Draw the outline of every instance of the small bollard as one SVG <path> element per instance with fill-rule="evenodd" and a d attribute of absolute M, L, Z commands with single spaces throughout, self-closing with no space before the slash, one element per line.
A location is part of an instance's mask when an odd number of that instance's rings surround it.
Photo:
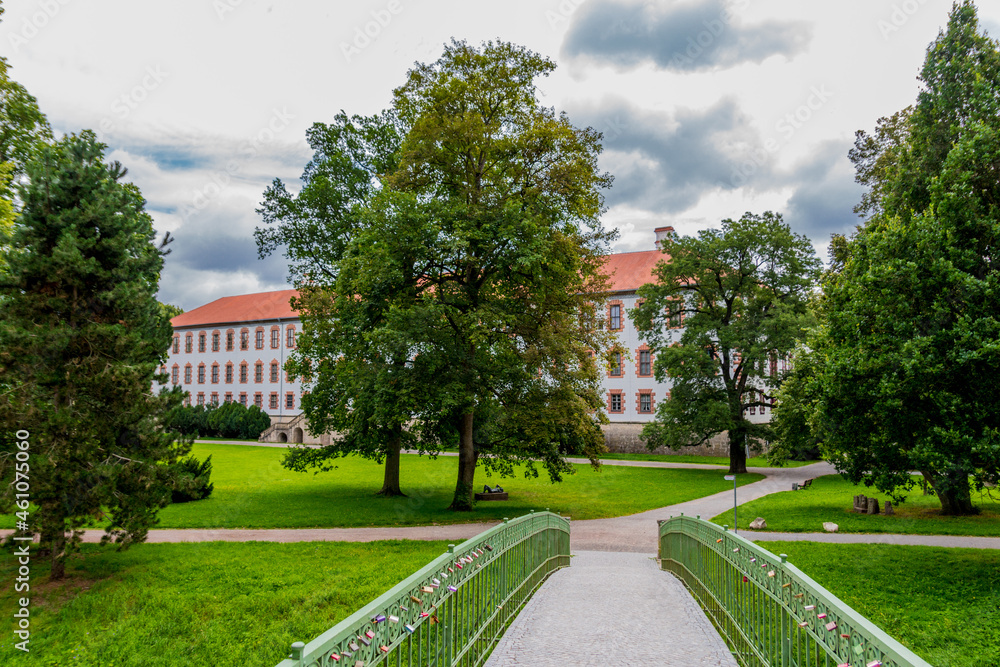
<path fill-rule="evenodd" d="M 293 660 L 298 661 L 302 661 L 305 645 L 302 641 L 298 641 L 291 644 L 291 649 L 292 653 L 289 657 Z"/>
<path fill-rule="evenodd" d="M 783 554 L 779 554 L 779 557 L 782 564 L 786 563 L 787 561 L 787 555 L 782 553 Z"/>
<path fill-rule="evenodd" d="M 729 527 L 728 524 L 724 525 L 723 526 L 723 530 L 727 532 Z"/>
<path fill-rule="evenodd" d="M 448 553 L 454 553 L 456 545 L 452 544 L 449 544 L 448 547 Z"/>

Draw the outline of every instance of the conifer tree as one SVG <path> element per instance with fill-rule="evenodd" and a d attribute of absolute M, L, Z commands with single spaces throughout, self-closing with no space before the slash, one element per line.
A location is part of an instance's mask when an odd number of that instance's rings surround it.
<path fill-rule="evenodd" d="M 171 341 L 172 327 L 155 298 L 165 250 L 154 244 L 154 230 L 137 187 L 122 181 L 126 173 L 119 163 L 104 164 L 104 146 L 87 130 L 43 148 L 26 166 L 27 183 L 18 188 L 22 205 L 11 245 L 2 252 L 10 272 L 0 280 L 0 384 L 9 387 L 0 397 L 0 426 L 6 433 L 28 431 L 30 500 L 39 508 L 30 515 L 27 530 L 41 533 L 42 548 L 51 554 L 53 580 L 64 577 L 66 556 L 78 547 L 81 529 L 107 518 L 105 539 L 125 547 L 144 540 L 148 529 L 156 522 L 156 510 L 168 504 L 178 471 L 170 466 L 191 447 L 163 433 L 158 423 L 166 408 L 180 398 L 175 392 L 154 396 L 151 387 Z M 14 448 L 10 441 L 0 448 L 0 510 L 9 512 L 13 504 Z"/>

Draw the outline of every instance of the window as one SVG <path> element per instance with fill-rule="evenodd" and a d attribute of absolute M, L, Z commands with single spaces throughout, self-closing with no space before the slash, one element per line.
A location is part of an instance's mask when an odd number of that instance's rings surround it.
<path fill-rule="evenodd" d="M 179 335 L 173 337 L 173 354 L 178 354 L 180 347 L 180 339 Z"/>
<path fill-rule="evenodd" d="M 287 393 L 286 395 L 285 408 L 288 409 L 294 409 L 294 393 Z"/>
<path fill-rule="evenodd" d="M 610 324 L 609 328 L 612 330 L 621 330 L 621 304 L 611 304 L 609 310 L 609 316 Z"/>
<path fill-rule="evenodd" d="M 254 405 L 259 408 L 262 408 L 263 404 L 263 400 L 261 392 L 254 393 Z"/>
<path fill-rule="evenodd" d="M 276 392 L 272 392 L 269 397 L 269 408 L 273 410 L 278 408 L 278 395 Z"/>
<path fill-rule="evenodd" d="M 770 371 L 770 376 L 775 377 L 778 373 L 778 361 L 777 356 L 772 354 L 769 359 Z"/>
<path fill-rule="evenodd" d="M 214 392 L 213 392 L 210 397 L 210 404 L 213 406 L 218 406 L 219 402 L 219 397 L 218 393 Z"/>
<path fill-rule="evenodd" d="M 278 348 L 280 344 L 280 329 L 276 327 L 271 329 L 271 335 L 270 348 L 274 349 Z"/>
<path fill-rule="evenodd" d="M 233 394 L 230 392 L 226 392 L 224 396 L 224 401 L 227 403 L 231 403 L 233 400 Z"/>
<path fill-rule="evenodd" d="M 233 363 L 227 363 L 225 373 L 225 383 L 233 383 Z"/>
<path fill-rule="evenodd" d="M 610 376 L 620 377 L 623 375 L 622 358 L 621 353 L 614 353 L 612 356 L 612 364 L 609 373 Z"/>
<path fill-rule="evenodd" d="M 247 394 L 245 393 L 240 393 L 239 398 L 239 403 L 245 407 L 247 406 Z"/>
<path fill-rule="evenodd" d="M 681 299 L 670 300 L 667 313 L 667 326 L 672 329 L 681 328 L 683 324 L 683 311 L 684 301 Z"/>
<path fill-rule="evenodd" d="M 234 347 L 234 343 L 235 333 L 232 331 L 228 331 L 226 334 L 226 351 L 233 351 Z"/>
<path fill-rule="evenodd" d="M 175 364 L 172 368 L 171 376 L 171 380 L 174 385 L 179 384 L 179 366 Z"/>
<path fill-rule="evenodd" d="M 185 384 L 192 384 L 192 366 L 189 364 L 185 366 L 184 381 Z"/>
<path fill-rule="evenodd" d="M 286 328 L 286 348 L 295 348 L 295 331 L 294 327 L 290 326 Z"/>
<path fill-rule="evenodd" d="M 639 393 L 639 413 L 652 413 L 652 398 L 650 393 Z"/>
<path fill-rule="evenodd" d="M 249 332 L 246 328 L 241 331 L 240 345 L 240 349 L 244 351 L 249 349 Z"/>
<path fill-rule="evenodd" d="M 639 361 L 638 376 L 651 376 L 651 354 L 649 350 L 639 350 Z"/>
<path fill-rule="evenodd" d="M 279 381 L 279 363 L 275 361 L 270 364 L 270 382 L 275 383 Z"/>
<path fill-rule="evenodd" d="M 193 339 L 193 334 L 187 333 L 185 340 L 185 353 L 192 353 Z"/>
<path fill-rule="evenodd" d="M 211 374 L 211 382 L 214 384 L 219 382 L 219 366 L 217 363 L 212 365 Z"/>
<path fill-rule="evenodd" d="M 619 413 L 623 412 L 622 405 L 622 397 L 621 393 L 612 393 L 610 396 L 609 408 L 609 412 L 615 413 Z"/>
<path fill-rule="evenodd" d="M 255 371 L 254 380 L 257 384 L 263 381 L 263 363 L 259 361 L 255 365 Z"/>
<path fill-rule="evenodd" d="M 160 373 L 161 377 L 159 381 L 160 385 L 166 385 L 168 381 L 167 369 L 164 364 L 160 369 Z"/>
<path fill-rule="evenodd" d="M 246 362 L 242 362 L 240 366 L 240 374 L 239 378 L 240 383 L 247 383 L 248 379 L 248 366 Z"/>
<path fill-rule="evenodd" d="M 203 332 L 198 335 L 198 352 L 203 354 L 206 350 L 206 334 Z"/>
<path fill-rule="evenodd" d="M 212 351 L 217 353 L 220 349 L 220 333 L 214 332 L 212 335 Z"/>
<path fill-rule="evenodd" d="M 255 333 L 255 349 L 264 349 L 264 333 L 263 329 L 258 329 Z"/>
<path fill-rule="evenodd" d="M 200 392 L 197 395 L 197 405 L 200 406 L 204 406 L 205 402 L 205 397 L 204 393 Z"/>
<path fill-rule="evenodd" d="M 197 376 L 199 384 L 204 384 L 206 377 L 206 368 L 204 364 L 199 364 L 198 369 Z"/>

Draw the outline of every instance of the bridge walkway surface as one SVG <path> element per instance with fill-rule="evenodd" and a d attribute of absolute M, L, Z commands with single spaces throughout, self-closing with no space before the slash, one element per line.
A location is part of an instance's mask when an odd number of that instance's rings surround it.
<path fill-rule="evenodd" d="M 631 552 L 577 551 L 570 566 L 554 573 L 526 604 L 499 642 L 485 666 L 494 667 L 594 665 L 736 667 L 736 662 L 722 639 L 700 607 L 677 578 L 661 570 L 652 555 Z"/>

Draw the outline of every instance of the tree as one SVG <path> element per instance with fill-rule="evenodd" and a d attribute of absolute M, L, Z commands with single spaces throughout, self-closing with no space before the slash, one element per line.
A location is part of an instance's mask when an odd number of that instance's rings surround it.
<path fill-rule="evenodd" d="M 407 437 L 427 448 L 457 440 L 461 459 L 452 508 L 471 511 L 475 469 L 480 458 L 491 468 L 508 472 L 513 461 L 525 461 L 530 474 L 539 458 L 554 480 L 569 468 L 560 452 L 574 446 L 594 456 L 601 447 L 597 370 L 591 351 L 606 347 L 609 335 L 599 329 L 596 307 L 606 283 L 599 266 L 611 235 L 600 229 L 601 191 L 611 180 L 596 168 L 600 136 L 539 105 L 533 81 L 554 69 L 554 63 L 516 45 L 487 43 L 480 50 L 454 41 L 435 64 L 418 64 L 394 93 L 392 109 L 376 119 L 356 119 L 350 132 L 343 115 L 331 136 L 337 145 L 316 141 L 307 177 L 318 184 L 292 199 L 278 185 L 268 193 L 264 218 L 283 222 L 278 236 L 261 235 L 258 242 L 287 244 L 293 257 L 300 257 L 306 315 L 303 351 L 290 368 L 316 379 L 302 405 L 317 406 L 316 417 L 358 428 L 330 451 L 392 451 L 396 440 Z M 320 242 L 308 248 L 294 239 L 296 228 Z"/>
<path fill-rule="evenodd" d="M 80 531 L 106 513 L 109 522 L 103 542 L 114 541 L 122 548 L 143 540 L 159 509 L 167 504 L 178 479 L 171 465 L 191 447 L 162 432 L 159 425 L 165 410 L 181 396 L 173 391 L 154 396 L 150 389 L 171 342 L 172 329 L 155 298 L 164 249 L 153 244 L 154 230 L 138 189 L 121 181 L 126 172 L 119 163 L 103 164 L 103 147 L 88 130 L 44 148 L 26 167 L 27 182 L 20 186 L 18 195 L 23 204 L 11 247 L 2 252 L 10 270 L 0 281 L 0 383 L 12 387 L 0 397 L 0 422 L 5 430 L 30 432 L 30 500 L 37 505 L 29 529 L 40 529 L 42 547 L 51 552 L 53 580 L 64 577 L 66 556 L 78 547 Z M 6 514 L 14 504 L 14 450 L 7 442 L 0 456 L 1 503 Z"/>
<path fill-rule="evenodd" d="M 812 321 L 806 304 L 818 277 L 820 264 L 807 237 L 794 234 L 777 213 L 766 212 L 762 215 L 746 213 L 738 220 L 724 219 L 721 230 L 707 229 L 695 237 L 670 236 L 660 245 L 668 258 L 656 264 L 656 283 L 642 286 L 638 291 L 641 302 L 634 312 L 634 322 L 654 354 L 654 373 L 660 383 L 669 376 L 673 385 L 668 399 L 659 403 L 655 420 L 645 426 L 642 433 L 649 447 L 667 446 L 676 448 L 704 443 L 717 434 L 728 431 L 731 473 L 746 473 L 746 448 L 754 443 L 772 439 L 769 425 L 749 422 L 745 410 L 769 406 L 775 380 L 772 361 L 789 354 Z M 683 321 L 683 330 L 678 337 L 675 327 Z"/>
<path fill-rule="evenodd" d="M 471 510 L 475 468 L 481 457 L 488 467 L 513 460 L 542 459 L 552 480 L 558 479 L 567 466 L 559 453 L 566 437 L 586 442 L 585 450 L 593 460 L 604 445 L 594 424 L 601 407 L 596 363 L 590 351 L 607 348 L 609 338 L 600 328 L 596 307 L 606 283 L 600 267 L 610 235 L 601 229 L 599 218 L 604 206 L 601 191 L 612 179 L 596 169 L 601 136 L 591 128 L 576 129 L 565 115 L 539 105 L 534 79 L 552 72 L 555 63 L 519 46 L 488 42 L 479 49 L 453 41 L 435 64 L 417 64 L 394 94 L 394 109 L 408 130 L 402 142 L 399 168 L 387 179 L 391 188 L 414 195 L 426 214 L 431 262 L 418 282 L 420 296 L 408 319 L 421 322 L 421 355 L 438 375 L 438 403 L 459 416 L 459 468 L 452 510 Z M 489 441 L 477 445 L 474 438 L 476 414 L 481 410 L 492 416 Z"/>
<path fill-rule="evenodd" d="M 400 139 L 398 122 L 389 112 L 370 117 L 348 116 L 342 111 L 331 124 L 315 123 L 306 135 L 315 154 L 302 176 L 303 188 L 293 196 L 279 179 L 267 190 L 260 211 L 267 225 L 255 232 L 261 257 L 285 246 L 293 279 L 301 295 L 294 301 L 304 327 L 285 369 L 293 375 L 315 380 L 301 402 L 312 433 L 335 432 L 340 436 L 324 448 L 293 448 L 288 451 L 283 465 L 298 472 L 312 467 L 328 471 L 339 457 L 352 452 L 385 464 L 384 483 L 378 495 L 401 496 L 399 465 L 401 448 L 416 445 L 415 430 L 405 428 L 417 413 L 412 396 L 427 389 L 429 379 L 415 381 L 409 346 L 378 335 L 394 303 L 414 298 L 418 271 L 412 255 L 385 248 L 401 239 L 412 245 L 414 240 L 405 238 L 407 207 L 394 206 L 392 196 L 382 192 L 384 174 L 396 169 Z"/>
<path fill-rule="evenodd" d="M 981 33 L 972 1 L 954 4 L 946 30 L 930 45 L 920 77 L 923 85 L 914 108 L 900 117 L 897 138 L 882 148 L 861 133 L 853 156 L 860 181 L 870 185 L 868 219 L 846 246 L 843 268 L 824 279 L 826 325 L 817 341 L 819 400 L 814 420 L 834 464 L 850 480 L 872 485 L 899 500 L 914 483 L 909 471 L 920 470 L 939 496 L 944 514 L 974 514 L 969 477 L 977 484 L 996 479 L 1000 470 L 1000 409 L 995 400 L 995 371 L 1000 361 L 1000 277 L 998 262 L 1000 223 L 1000 47 Z"/>

